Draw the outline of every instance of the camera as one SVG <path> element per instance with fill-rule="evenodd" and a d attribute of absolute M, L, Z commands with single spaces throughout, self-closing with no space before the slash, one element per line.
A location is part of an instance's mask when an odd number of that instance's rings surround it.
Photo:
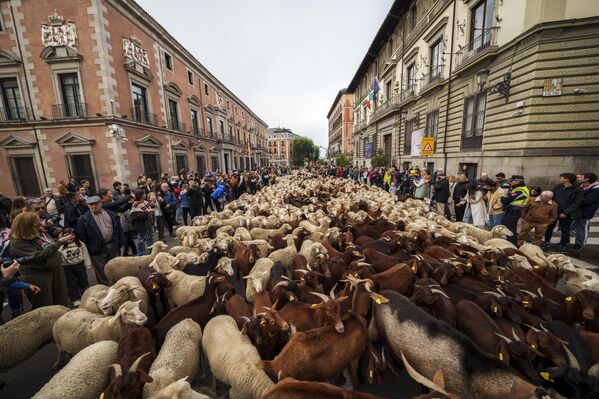
<path fill-rule="evenodd" d="M 7 267 L 11 266 L 13 262 L 13 259 L 7 258 L 2 258 L 2 267 L 6 268 Z"/>

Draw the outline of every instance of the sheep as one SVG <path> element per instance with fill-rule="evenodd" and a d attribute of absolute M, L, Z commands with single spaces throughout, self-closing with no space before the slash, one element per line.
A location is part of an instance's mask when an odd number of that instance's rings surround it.
<path fill-rule="evenodd" d="M 52 328 L 55 322 L 63 315 L 70 311 L 67 307 L 57 305 L 37 308 L 0 326 L 0 373 L 6 372 L 30 357 L 52 339 Z"/>
<path fill-rule="evenodd" d="M 169 300 L 169 304 L 179 306 L 199 297 L 203 295 L 206 283 L 206 276 L 194 276 L 175 269 L 179 262 L 176 258 L 166 253 L 162 253 L 157 255 L 150 265 L 157 271 L 164 274 L 172 283 L 172 287 L 164 289 Z"/>
<path fill-rule="evenodd" d="M 273 251 L 268 257 L 270 259 L 274 262 L 280 261 L 288 268 L 290 268 L 292 264 L 294 258 L 297 254 L 297 249 L 295 245 L 295 241 L 296 237 L 288 234 L 285 238 L 287 242 L 287 247 L 285 248 Z"/>
<path fill-rule="evenodd" d="M 153 382 L 144 385 L 143 398 L 151 398 L 172 383 L 184 378 L 188 377 L 193 380 L 199 368 L 200 356 L 200 347 L 202 339 L 202 332 L 200 327 L 197 323 L 190 319 L 185 319 L 177 324 L 168 331 L 164 342 L 158 355 L 150 368 L 149 375 L 153 378 Z"/>
<path fill-rule="evenodd" d="M 308 239 L 303 242 L 298 254 L 303 255 L 309 264 L 311 263 L 314 258 L 320 254 L 326 254 L 328 253 L 325 247 L 319 242 L 314 242 Z"/>
<path fill-rule="evenodd" d="M 84 309 L 94 313 L 103 313 L 99 306 L 100 301 L 105 297 L 109 287 L 102 285 L 95 285 L 86 289 L 81 298 L 79 306 L 79 309 Z"/>
<path fill-rule="evenodd" d="M 110 281 L 115 282 L 123 277 L 130 276 L 135 276 L 140 269 L 145 266 L 148 266 L 158 253 L 167 249 L 168 249 L 168 245 L 161 241 L 156 241 L 151 247 L 151 252 L 149 255 L 130 257 L 116 257 L 108 261 L 105 266 L 105 272 L 107 277 Z"/>
<path fill-rule="evenodd" d="M 287 224 L 283 224 L 280 228 L 276 229 L 251 228 L 250 233 L 253 240 L 259 239 L 270 240 L 273 235 L 280 233 L 288 233 L 292 231 L 291 225 Z"/>
<path fill-rule="evenodd" d="M 199 237 L 203 236 L 206 231 L 208 227 L 207 225 L 195 225 L 191 226 L 182 226 L 177 229 L 175 233 L 176 240 L 179 242 L 182 242 L 183 236 L 187 234 L 188 232 L 192 232 L 194 233 Z"/>
<path fill-rule="evenodd" d="M 260 239 L 255 240 L 245 241 L 242 243 L 248 246 L 252 244 L 253 244 L 257 245 L 258 249 L 259 257 L 268 257 L 270 251 L 274 249 L 274 248 L 268 241 Z"/>
<path fill-rule="evenodd" d="M 140 311 L 139 306 L 139 302 L 133 302 L 127 301 L 121 305 L 114 316 L 104 316 L 81 309 L 76 309 L 66 313 L 59 318 L 54 324 L 52 328 L 52 335 L 59 351 L 58 358 L 53 367 L 59 368 L 65 364 L 69 355 L 74 355 L 86 347 L 96 342 L 104 340 L 111 340 L 117 342 L 122 338 L 128 325 L 144 325 L 147 321 L 147 316 Z"/>
<path fill-rule="evenodd" d="M 247 280 L 246 285 L 246 301 L 253 303 L 253 299 L 255 294 L 263 291 L 266 287 L 267 282 L 270 275 L 270 270 L 274 263 L 270 258 L 261 258 L 256 261 L 254 266 L 251 270 L 249 275 L 242 277 Z"/>
<path fill-rule="evenodd" d="M 510 248 L 517 249 L 515 245 L 508 241 L 504 239 L 500 238 L 493 238 L 484 242 L 484 245 L 487 246 L 493 247 L 499 249 L 506 249 Z"/>
<path fill-rule="evenodd" d="M 588 290 L 599 291 L 599 274 L 596 273 L 588 269 L 582 268 L 575 268 L 575 272 L 567 271 L 565 277 L 565 289 L 568 294 L 572 295 L 582 290 Z"/>
<path fill-rule="evenodd" d="M 120 279 L 110 287 L 108 289 L 104 297 L 98 302 L 98 306 L 104 315 L 112 315 L 125 301 L 140 301 L 139 305 L 140 311 L 147 315 L 148 310 L 149 298 L 147 292 L 137 277 L 129 276 Z"/>
<path fill-rule="evenodd" d="M 536 245 L 532 244 L 524 244 L 518 249 L 523 253 L 539 266 L 549 266 L 549 263 L 542 249 Z"/>
<path fill-rule="evenodd" d="M 239 241 L 248 241 L 252 240 L 252 237 L 249 231 L 244 227 L 238 227 L 235 231 L 234 238 L 238 240 Z"/>
<path fill-rule="evenodd" d="M 175 259 L 179 261 L 178 262 L 175 269 L 178 270 L 184 270 L 186 266 L 192 264 L 196 264 L 203 263 L 208 257 L 206 252 L 200 254 L 193 252 L 182 252 L 175 255 Z"/>
<path fill-rule="evenodd" d="M 186 377 L 172 383 L 150 398 L 151 399 L 170 399 L 174 398 L 181 399 L 211 399 L 207 396 L 199 393 L 192 390 L 190 384 L 186 381 L 188 377 Z"/>
<path fill-rule="evenodd" d="M 466 224 L 460 229 L 466 230 L 467 234 L 474 237 L 480 244 L 486 243 L 488 241 L 494 238 L 503 238 L 507 236 L 513 236 L 513 233 L 503 225 L 499 225 L 495 226 L 489 231 L 484 230 L 476 227 L 472 225 Z"/>
<path fill-rule="evenodd" d="M 60 371 L 32 397 L 36 399 L 66 399 L 95 398 L 99 397 L 110 378 L 110 371 L 109 366 L 117 361 L 117 351 L 118 345 L 115 341 L 105 340 L 93 344 L 82 350 Z"/>
<path fill-rule="evenodd" d="M 244 227 L 248 227 L 250 223 L 250 219 L 248 217 L 240 216 L 235 216 L 237 217 L 232 217 L 228 219 L 222 220 L 223 226 L 229 226 L 235 228 Z"/>
<path fill-rule="evenodd" d="M 174 256 L 175 256 L 181 253 L 195 253 L 199 255 L 203 253 L 203 252 L 200 248 L 194 247 L 190 247 L 178 245 L 171 247 L 168 251 L 168 253 Z"/>
<path fill-rule="evenodd" d="M 310 232 L 311 233 L 319 232 L 320 233 L 325 233 L 329 227 L 330 223 L 331 223 L 331 219 L 327 217 L 323 217 L 320 222 L 320 225 L 315 225 L 310 222 L 306 220 L 304 220 L 299 223 L 299 227 L 303 228 Z"/>
<path fill-rule="evenodd" d="M 203 351 L 207 358 L 214 378 L 225 383 L 230 386 L 229 397 L 233 399 L 258 399 L 266 389 L 274 385 L 270 379 L 263 370 L 258 369 L 257 364 L 261 360 L 257 350 L 248 337 L 240 332 L 234 319 L 230 316 L 222 315 L 211 319 L 206 325 L 202 342 Z"/>
<path fill-rule="evenodd" d="M 231 258 L 224 256 L 219 259 L 215 268 L 214 269 L 215 272 L 217 272 L 221 273 L 225 275 L 232 276 L 236 273 L 235 272 L 232 265 L 233 260 Z"/>

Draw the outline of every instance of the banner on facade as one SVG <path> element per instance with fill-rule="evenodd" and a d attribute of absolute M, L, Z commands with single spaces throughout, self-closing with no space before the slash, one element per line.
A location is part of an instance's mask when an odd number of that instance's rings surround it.
<path fill-rule="evenodd" d="M 364 158 L 369 159 L 372 157 L 372 143 L 366 143 L 364 146 Z"/>
<path fill-rule="evenodd" d="M 413 157 L 422 156 L 422 140 L 424 136 L 425 132 L 425 129 L 419 129 L 412 132 L 411 143 L 411 154 L 409 154 Z"/>

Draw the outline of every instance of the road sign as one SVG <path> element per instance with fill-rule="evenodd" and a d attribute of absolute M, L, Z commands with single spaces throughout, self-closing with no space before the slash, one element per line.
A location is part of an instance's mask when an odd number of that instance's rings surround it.
<path fill-rule="evenodd" d="M 421 152 L 422 156 L 431 156 L 434 154 L 435 140 L 433 137 L 423 137 L 422 140 L 421 148 Z"/>

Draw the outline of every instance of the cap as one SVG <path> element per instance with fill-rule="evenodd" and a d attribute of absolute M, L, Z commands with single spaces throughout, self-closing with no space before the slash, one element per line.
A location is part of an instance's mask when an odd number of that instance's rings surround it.
<path fill-rule="evenodd" d="M 88 203 L 86 204 L 92 204 L 101 202 L 101 201 L 100 197 L 96 196 L 90 196 L 92 197 L 88 197 L 86 202 Z"/>
<path fill-rule="evenodd" d="M 510 179 L 511 180 L 524 180 L 524 176 L 520 175 L 512 175 Z"/>
<path fill-rule="evenodd" d="M 409 174 L 414 175 L 415 175 L 417 174 L 416 170 L 411 170 L 410 169 Z"/>
<path fill-rule="evenodd" d="M 504 178 L 506 177 L 504 173 L 502 172 L 500 172 L 498 173 L 494 176 L 498 178 L 500 177 Z"/>

